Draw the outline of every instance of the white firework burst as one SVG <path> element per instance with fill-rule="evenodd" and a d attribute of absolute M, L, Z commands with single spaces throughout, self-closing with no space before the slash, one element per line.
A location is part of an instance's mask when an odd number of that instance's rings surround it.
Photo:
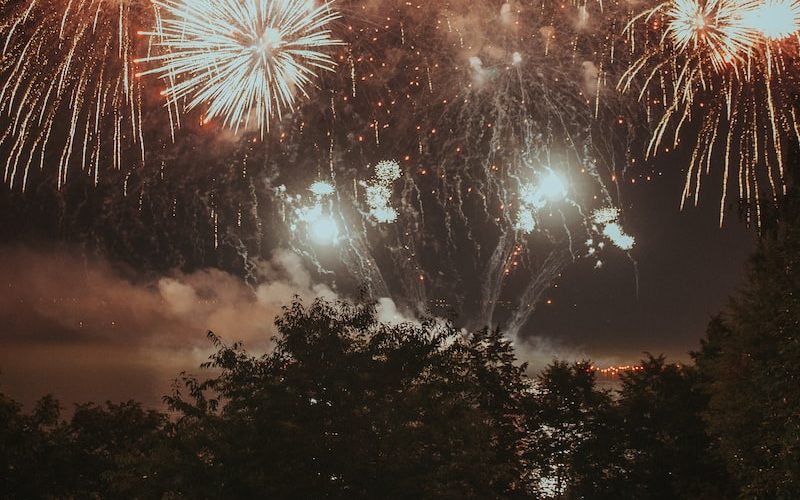
<path fill-rule="evenodd" d="M 144 34 L 154 38 L 155 44 L 164 48 L 163 53 L 148 57 L 139 61 L 156 63 L 157 67 L 142 73 L 160 75 L 168 84 L 165 94 L 173 104 L 188 98 L 187 109 L 205 105 L 205 120 L 222 117 L 224 124 L 236 130 L 243 126 L 247 129 L 253 120 L 262 133 L 269 129 L 271 116 L 281 117 L 284 112 L 294 109 L 296 94 L 308 95 L 306 89 L 319 70 L 334 70 L 334 59 L 324 51 L 342 43 L 333 38 L 327 26 L 340 15 L 326 2 L 317 7 L 311 0 L 154 0 L 158 16 L 155 30 Z"/>
<path fill-rule="evenodd" d="M 381 161 L 375 167 L 375 178 L 366 183 L 362 183 L 365 189 L 367 202 L 370 207 L 370 216 L 379 223 L 391 223 L 396 221 L 398 217 L 398 211 L 391 205 L 392 187 L 392 183 L 401 177 L 402 173 L 400 166 L 396 161 Z"/>
<path fill-rule="evenodd" d="M 620 215 L 619 209 L 615 207 L 606 207 L 595 210 L 592 215 L 592 221 L 597 225 L 604 236 L 616 246 L 625 251 L 633 249 L 635 242 L 635 238 L 627 234 L 622 227 L 619 221 Z"/>

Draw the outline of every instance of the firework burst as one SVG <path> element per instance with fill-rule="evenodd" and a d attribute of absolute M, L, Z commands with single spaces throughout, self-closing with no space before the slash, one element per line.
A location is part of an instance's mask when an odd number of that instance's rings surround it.
<path fill-rule="evenodd" d="M 754 1 L 746 0 L 673 0 L 652 8 L 633 20 L 626 30 L 632 39 L 639 39 L 638 59 L 634 60 L 620 80 L 620 89 L 626 92 L 635 89 L 655 126 L 647 151 L 648 157 L 657 154 L 659 150 L 679 147 L 682 129 L 690 126 L 697 131 L 683 194 L 684 203 L 691 198 L 698 204 L 702 177 L 710 172 L 717 157 L 723 166 L 723 188 L 720 203 L 720 224 L 723 223 L 730 185 L 736 182 L 739 198 L 750 203 L 757 224 L 761 223 L 761 206 L 764 200 L 773 200 L 786 192 L 785 154 L 790 145 L 800 143 L 797 76 L 800 72 L 798 66 L 798 7 L 795 2 L 783 0 Z"/>
<path fill-rule="evenodd" d="M 262 133 L 269 128 L 271 119 L 293 109 L 297 93 L 308 95 L 306 90 L 318 70 L 333 70 L 335 61 L 323 51 L 339 44 L 326 27 L 339 16 L 327 3 L 316 7 L 308 0 L 166 0 L 154 2 L 158 13 L 157 29 L 144 34 L 152 37 L 165 52 L 141 60 L 158 65 L 144 74 L 156 74 L 168 82 L 165 94 L 172 104 L 188 98 L 188 108 L 205 105 L 205 120 L 221 117 L 226 125 L 236 129 L 249 127 L 253 120 Z"/>

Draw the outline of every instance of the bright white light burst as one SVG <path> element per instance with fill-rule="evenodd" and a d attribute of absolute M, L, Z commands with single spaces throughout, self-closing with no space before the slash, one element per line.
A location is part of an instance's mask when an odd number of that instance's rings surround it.
<path fill-rule="evenodd" d="M 539 173 L 536 183 L 522 185 L 519 194 L 521 205 L 517 213 L 516 229 L 524 233 L 532 233 L 536 227 L 536 213 L 545 208 L 548 204 L 566 200 L 568 193 L 566 185 L 561 176 L 554 171 L 549 169 L 543 173 Z"/>
<path fill-rule="evenodd" d="M 366 191 L 366 199 L 367 203 L 370 207 L 370 216 L 380 223 L 391 223 L 396 221 L 398 216 L 397 210 L 390 205 L 392 190 L 392 183 L 401 177 L 401 169 L 399 164 L 395 161 L 382 161 L 375 166 L 375 177 L 367 183 L 362 183 Z"/>
<path fill-rule="evenodd" d="M 250 127 L 253 120 L 262 133 L 269 129 L 271 116 L 281 117 L 284 112 L 293 110 L 297 92 L 307 97 L 306 88 L 318 70 L 332 70 L 335 66 L 333 58 L 322 50 L 340 44 L 325 26 L 340 16 L 326 2 L 316 8 L 310 0 L 153 0 L 159 14 L 156 29 L 148 34 L 165 52 L 141 60 L 160 64 L 157 68 L 148 71 L 143 74 L 157 74 L 169 84 L 165 94 L 173 105 L 188 97 L 187 109 L 206 105 L 205 120 L 222 117 L 224 124 L 236 130 Z"/>
<path fill-rule="evenodd" d="M 595 210 L 592 215 L 592 221 L 602 228 L 602 234 L 617 247 L 625 251 L 631 250 L 635 244 L 635 238 L 625 233 L 619 222 L 620 213 L 618 208 L 610 207 L 604 208 Z"/>
<path fill-rule="evenodd" d="M 330 245 L 335 244 L 339 236 L 339 229 L 337 224 L 332 217 L 326 215 L 322 215 L 311 222 L 309 228 L 309 234 L 312 240 L 321 245 Z"/>
<path fill-rule="evenodd" d="M 765 38 L 773 40 L 780 40 L 788 37 L 796 33 L 800 27 L 800 2 L 793 0 L 766 0 L 755 8 L 747 18 L 748 24 L 761 33 Z"/>

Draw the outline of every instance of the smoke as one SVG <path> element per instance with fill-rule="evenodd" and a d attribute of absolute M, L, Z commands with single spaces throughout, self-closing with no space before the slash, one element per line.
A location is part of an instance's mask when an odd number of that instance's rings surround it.
<path fill-rule="evenodd" d="M 216 269 L 204 269 L 189 273 L 176 272 L 143 280 L 129 280 L 130 269 L 73 249 L 42 251 L 24 247 L 0 248 L 0 281 L 5 290 L 0 296 L 0 382 L 3 388 L 27 404 L 46 393 L 53 392 L 65 401 L 96 401 L 133 398 L 158 407 L 161 396 L 169 392 L 171 380 L 182 371 L 195 372 L 212 351 L 205 332 L 212 330 L 228 343 L 241 341 L 251 353 L 267 352 L 272 346 L 271 338 L 275 335 L 274 318 L 297 296 L 307 303 L 318 297 L 334 300 L 339 296 L 327 285 L 316 283 L 298 255 L 285 250 L 274 251 L 270 259 L 255 264 L 257 285 L 250 287 L 238 277 Z M 409 320 L 389 298 L 379 299 L 377 308 L 380 320 L 396 323 Z"/>
<path fill-rule="evenodd" d="M 500 17 L 502 23 L 506 25 L 510 25 L 514 20 L 512 9 L 512 5 L 507 2 L 501 6 Z"/>
<path fill-rule="evenodd" d="M 598 85 L 598 79 L 599 71 L 596 65 L 590 61 L 585 61 L 581 64 L 581 68 L 583 77 L 583 89 L 586 95 L 590 97 L 594 95 L 597 91 Z"/>
<path fill-rule="evenodd" d="M 171 391 L 171 382 L 181 371 L 196 373 L 213 349 L 204 334 L 211 329 L 228 343 L 241 341 L 253 355 L 269 351 L 276 332 L 273 321 L 296 296 L 308 303 L 317 298 L 342 299 L 331 287 L 316 282 L 298 255 L 286 250 L 277 250 L 269 259 L 255 264 L 256 285 L 250 287 L 239 277 L 213 268 L 187 273 L 177 271 L 148 279 L 130 279 L 135 274 L 131 269 L 73 249 L 38 250 L 21 246 L 0 248 L 0 284 L 5 289 L 0 298 L 0 389 L 28 405 L 46 393 L 52 393 L 65 402 L 73 402 L 135 399 L 153 407 L 161 407 L 161 397 Z M 586 357 L 582 351 L 540 337 L 515 339 L 518 360 L 530 363 L 531 374 L 543 368 L 555 358 L 570 360 Z M 398 307 L 390 298 L 379 298 L 376 305 L 378 320 L 391 324 L 420 321 Z"/>
<path fill-rule="evenodd" d="M 528 363 L 528 374 L 534 376 L 543 370 L 555 360 L 571 362 L 582 360 L 591 360 L 594 365 L 602 367 L 633 363 L 639 353 L 627 353 L 617 356 L 603 356 L 591 355 L 587 350 L 577 346 L 564 343 L 555 338 L 540 336 L 524 337 L 514 336 L 512 339 L 518 361 Z"/>

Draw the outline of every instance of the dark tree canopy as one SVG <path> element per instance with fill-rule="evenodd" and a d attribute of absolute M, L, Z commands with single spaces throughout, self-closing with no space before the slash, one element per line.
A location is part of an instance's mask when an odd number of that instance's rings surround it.
<path fill-rule="evenodd" d="M 799 200 L 789 198 L 781 209 L 779 221 L 763 235 L 758 252 L 750 260 L 745 286 L 731 301 L 727 312 L 710 323 L 705 340 L 695 357 L 709 401 L 705 415 L 709 432 L 715 439 L 731 473 L 745 498 L 797 498 L 800 491 L 800 221 Z"/>
<path fill-rule="evenodd" d="M 262 496 L 277 498 L 503 498 L 528 495 L 528 486 L 524 482 L 522 403 L 526 394 L 524 367 L 516 366 L 512 348 L 499 333 L 483 330 L 467 337 L 450 325 L 433 323 L 389 325 L 377 322 L 374 306 L 317 301 L 308 308 L 296 301 L 277 322 L 279 333 L 275 350 L 260 358 L 251 357 L 237 345 L 229 347 L 212 335 L 218 349 L 208 365 L 220 374 L 206 381 L 186 379 L 187 394 L 177 393 L 167 402 L 182 415 L 176 424 L 192 451 L 190 468 L 200 471 L 189 495 L 247 498 Z"/>

